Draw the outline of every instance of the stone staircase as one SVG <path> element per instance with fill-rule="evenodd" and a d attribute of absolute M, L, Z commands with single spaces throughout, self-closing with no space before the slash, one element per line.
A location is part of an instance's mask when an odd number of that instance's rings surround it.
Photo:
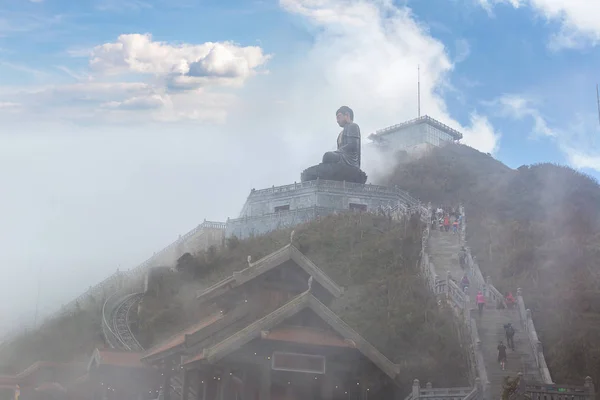
<path fill-rule="evenodd" d="M 501 309 L 495 309 L 495 305 L 484 308 L 481 318 L 474 309 L 471 314 L 475 316 L 485 364 L 490 385 L 490 392 L 493 399 L 499 399 L 502 392 L 503 382 L 506 375 L 515 378 L 520 371 L 527 381 L 542 382 L 542 377 L 538 367 L 526 332 L 520 329 L 520 318 L 517 310 Z M 514 337 L 515 351 L 507 348 L 507 360 L 504 372 L 497 361 L 497 346 L 501 340 L 506 344 L 506 339 L 503 326 L 511 322 L 516 332 Z"/>
<path fill-rule="evenodd" d="M 430 230 L 428 245 L 429 261 L 435 265 L 435 269 L 439 279 L 446 280 L 449 272 L 451 277 L 459 285 L 464 274 L 468 270 L 463 270 L 460 266 L 458 255 L 461 247 L 460 238 L 460 234 L 454 234 L 451 232 L 445 232 L 438 230 Z M 471 293 L 471 287 L 466 293 L 473 298 L 476 293 Z M 472 277 L 468 275 L 472 283 L 473 281 Z"/>
<path fill-rule="evenodd" d="M 496 309 L 496 304 L 488 299 L 488 303 L 481 317 L 479 317 L 473 301 L 469 303 L 471 309 L 470 314 L 475 318 L 489 385 L 491 399 L 499 399 L 502 392 L 503 381 L 506 376 L 515 377 L 521 371 L 526 380 L 540 382 L 542 379 L 526 332 L 520 331 L 521 321 L 517 310 Z M 460 266 L 458 256 L 461 246 L 460 234 L 435 230 L 431 230 L 429 238 L 428 247 L 430 262 L 434 264 L 436 275 L 443 280 L 453 278 L 458 285 L 466 271 L 471 283 L 466 293 L 474 301 L 477 290 L 476 279 L 468 268 L 463 270 Z M 497 361 L 497 347 L 500 341 L 506 342 L 504 331 L 504 324 L 511 322 L 516 331 L 515 338 L 515 351 L 507 350 L 507 361 L 504 372 Z"/>

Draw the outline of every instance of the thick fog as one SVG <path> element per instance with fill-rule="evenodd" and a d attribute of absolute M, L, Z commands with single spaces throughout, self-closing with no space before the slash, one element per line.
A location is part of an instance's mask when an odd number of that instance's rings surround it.
<path fill-rule="evenodd" d="M 353 108 L 365 142 L 374 130 L 417 117 L 417 65 L 421 65 L 421 111 L 464 132 L 465 142 L 483 151 L 493 153 L 499 137 L 485 117 L 475 114 L 462 126 L 447 113 L 443 95 L 452 77 L 453 63 L 465 57 L 459 49 L 447 48 L 417 23 L 411 14 L 387 5 L 367 5 L 360 2 L 332 13 L 299 6 L 294 1 L 284 1 L 281 6 L 294 16 L 299 28 L 317 33 L 317 39 L 295 49 L 295 56 L 280 56 L 262 48 L 245 51 L 242 65 L 225 73 L 207 68 L 194 75 L 196 65 L 182 49 L 163 43 L 160 51 L 152 51 L 152 37 L 114 37 L 114 43 L 99 43 L 87 56 L 85 78 L 69 84 L 58 82 L 34 88 L 0 87 L 0 180 L 2 188 L 0 199 L 0 269 L 4 288 L 0 293 L 0 326 L 5 329 L 33 321 L 36 304 L 37 283 L 41 282 L 39 310 L 41 316 L 53 311 L 118 269 L 130 269 L 204 220 L 223 220 L 238 214 L 250 190 L 299 181 L 302 169 L 319 162 L 323 152 L 334 149 L 338 132 L 334 111 L 343 104 Z M 117 41 L 144 41 L 148 54 L 129 54 L 135 46 L 116 46 Z M 153 74 L 140 74 L 130 59 L 138 57 L 153 68 Z M 367 174 L 384 164 L 373 157 L 362 160 Z M 173 77 L 173 67 L 185 64 L 187 73 Z M 233 75 L 239 79 L 230 82 L 221 77 Z M 140 86 L 131 86 L 131 72 Z"/>

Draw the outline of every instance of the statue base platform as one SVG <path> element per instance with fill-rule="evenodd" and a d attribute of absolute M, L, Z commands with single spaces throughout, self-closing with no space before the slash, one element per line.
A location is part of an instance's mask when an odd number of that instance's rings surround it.
<path fill-rule="evenodd" d="M 341 163 L 329 164 L 322 163 L 311 167 L 310 167 L 303 171 L 301 175 L 301 182 L 304 182 L 319 179 L 335 181 L 343 181 L 362 184 L 365 184 L 367 180 L 367 176 L 365 172 L 358 168 Z"/>

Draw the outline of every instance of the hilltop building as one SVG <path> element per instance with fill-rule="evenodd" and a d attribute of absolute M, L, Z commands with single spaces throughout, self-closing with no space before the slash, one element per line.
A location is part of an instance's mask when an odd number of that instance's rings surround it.
<path fill-rule="evenodd" d="M 240 238 L 263 234 L 274 230 L 293 226 L 307 222 L 321 216 L 343 211 L 370 212 L 380 211 L 389 213 L 398 212 L 404 212 L 419 205 L 418 201 L 402 190 L 384 186 L 317 179 L 316 180 L 259 190 L 252 189 L 238 218 L 227 220 L 225 237 L 236 236 Z"/>
<path fill-rule="evenodd" d="M 394 153 L 398 151 L 405 151 L 408 153 L 419 153 L 435 147 L 440 147 L 447 143 L 453 142 L 457 142 L 463 138 L 462 133 L 428 116 L 423 116 L 418 118 L 385 128 L 379 130 L 368 136 L 375 146 L 381 150 L 390 151 Z"/>

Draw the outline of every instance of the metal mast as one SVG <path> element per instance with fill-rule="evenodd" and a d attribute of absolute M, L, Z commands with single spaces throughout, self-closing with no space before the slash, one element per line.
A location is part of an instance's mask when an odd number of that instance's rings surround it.
<path fill-rule="evenodd" d="M 418 65 L 418 117 L 422 116 L 421 115 L 420 100 L 420 65 Z"/>

